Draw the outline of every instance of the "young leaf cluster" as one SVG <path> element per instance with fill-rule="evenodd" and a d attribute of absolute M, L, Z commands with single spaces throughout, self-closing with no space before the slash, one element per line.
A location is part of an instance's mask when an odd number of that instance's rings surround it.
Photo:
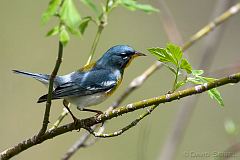
<path fill-rule="evenodd" d="M 48 6 L 47 10 L 43 13 L 41 20 L 43 24 L 45 24 L 53 17 L 58 17 L 60 21 L 60 25 L 54 26 L 49 32 L 48 30 L 47 36 L 50 36 L 59 35 L 59 40 L 65 45 L 69 42 L 70 38 L 69 33 L 80 36 L 81 35 L 83 35 L 88 25 L 91 21 L 98 26 L 104 24 L 104 19 L 113 9 L 114 8 L 118 6 L 123 6 L 128 9 L 132 11 L 139 10 L 141 10 L 148 13 L 158 11 L 158 10 L 150 5 L 146 4 L 142 4 L 137 2 L 134 0 L 108 0 L 106 1 L 106 5 L 101 4 L 97 4 L 92 0 L 80 0 L 83 4 L 90 8 L 96 15 L 96 17 L 87 16 L 82 18 L 79 13 L 77 9 L 73 0 L 51 0 L 48 5 Z"/>
<path fill-rule="evenodd" d="M 193 70 L 191 65 L 186 58 L 183 58 L 183 53 L 180 47 L 174 44 L 168 43 L 170 44 L 167 44 L 166 48 L 158 48 L 160 47 L 154 48 L 149 48 L 148 51 L 153 55 L 161 62 L 172 72 L 173 72 L 175 76 L 175 80 L 174 80 L 172 92 L 173 92 L 187 83 L 199 84 L 203 84 L 208 82 L 212 82 L 216 80 L 216 79 L 208 77 L 204 77 L 201 75 L 205 72 L 202 70 Z M 221 96 L 219 91 L 215 88 L 212 89 L 208 91 L 208 93 L 211 98 L 216 100 L 221 106 L 224 106 L 223 100 Z M 181 76 L 182 76 L 181 80 L 179 80 L 180 75 Z"/>
<path fill-rule="evenodd" d="M 81 16 L 80 15 L 74 3 L 73 4 L 73 0 L 51 0 L 49 3 L 47 10 L 43 13 L 42 18 L 42 23 L 45 24 L 53 17 L 58 17 L 60 21 L 59 25 L 56 26 L 51 29 L 47 34 L 47 36 L 59 35 L 59 39 L 62 43 L 62 44 L 66 45 L 70 39 L 69 32 L 76 35 L 80 35 L 80 32 L 79 27 L 82 22 Z"/>
<path fill-rule="evenodd" d="M 208 77 L 206 77 L 200 76 L 205 72 L 202 70 L 192 70 L 192 75 L 187 78 L 186 82 L 190 82 L 194 84 L 202 84 L 215 81 L 216 79 Z M 207 91 L 208 95 L 213 99 L 214 99 L 222 106 L 224 106 L 224 103 L 220 93 L 216 88 L 214 88 L 212 89 Z"/>
<path fill-rule="evenodd" d="M 173 72 L 175 76 L 175 80 L 173 86 L 172 92 L 173 92 L 184 84 L 184 82 L 182 81 L 178 81 L 179 75 L 183 72 L 187 72 L 185 73 L 191 74 L 192 70 L 192 68 L 187 59 L 183 58 L 183 53 L 181 49 L 181 48 L 176 45 L 170 43 L 168 44 L 167 44 L 166 48 L 149 48 L 148 51 L 152 54 L 156 56 L 159 61 L 163 62 L 164 65 Z"/>

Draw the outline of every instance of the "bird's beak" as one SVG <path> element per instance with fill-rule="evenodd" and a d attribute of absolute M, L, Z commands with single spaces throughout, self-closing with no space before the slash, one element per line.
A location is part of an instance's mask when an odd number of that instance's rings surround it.
<path fill-rule="evenodd" d="M 136 50 L 134 54 L 128 62 L 126 66 L 127 67 L 131 62 L 134 58 L 141 56 L 146 56 L 146 55 L 140 52 L 137 51 Z"/>
<path fill-rule="evenodd" d="M 146 55 L 140 52 L 136 51 L 135 52 L 134 58 L 135 57 L 142 56 L 146 56 Z"/>

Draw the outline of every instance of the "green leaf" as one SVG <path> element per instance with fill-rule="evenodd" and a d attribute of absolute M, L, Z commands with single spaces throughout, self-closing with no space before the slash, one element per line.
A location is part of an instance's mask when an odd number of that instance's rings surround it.
<path fill-rule="evenodd" d="M 217 79 L 209 77 L 205 77 L 197 75 L 196 77 L 202 81 L 204 83 L 208 82 L 212 82 L 216 80 L 217 80 Z"/>
<path fill-rule="evenodd" d="M 70 31 L 74 33 L 75 31 L 75 34 L 78 34 L 79 31 L 78 28 L 81 22 L 81 18 L 73 2 L 71 1 L 73 0 L 65 0 L 63 4 L 59 14 L 60 14 L 60 18 L 64 23 L 70 30 Z"/>
<path fill-rule="evenodd" d="M 141 4 L 133 0 L 119 0 L 119 4 L 123 5 L 123 6 L 132 11 L 139 10 L 141 10 L 148 13 L 153 12 L 158 12 L 159 10 L 155 8 L 150 5 L 146 4 Z"/>
<path fill-rule="evenodd" d="M 91 17 L 84 17 L 82 20 L 80 26 L 79 24 L 79 29 L 81 33 L 81 34 L 85 34 L 84 33 L 87 27 L 89 22 L 91 21 Z"/>
<path fill-rule="evenodd" d="M 212 88 L 214 89 L 208 90 L 208 92 L 209 96 L 213 99 L 214 99 L 222 106 L 224 106 L 224 103 L 220 93 L 216 88 Z M 204 83 L 208 82 L 212 82 L 217 79 L 207 77 L 203 77 L 199 76 L 198 78 Z"/>
<path fill-rule="evenodd" d="M 224 106 L 224 103 L 219 91 L 215 88 L 214 88 L 210 90 L 208 90 L 208 92 L 209 96 L 213 99 L 214 99 L 222 106 Z"/>
<path fill-rule="evenodd" d="M 179 62 L 182 58 L 183 53 L 182 52 L 181 48 L 178 46 L 171 43 L 168 43 L 166 49 L 172 54 L 175 59 L 175 60 Z"/>
<path fill-rule="evenodd" d="M 147 49 L 150 53 L 157 57 L 158 60 L 162 62 L 172 62 L 168 60 L 165 56 L 165 54 L 167 54 L 166 50 L 162 48 L 151 48 Z"/>
<path fill-rule="evenodd" d="M 175 88 L 177 89 L 184 85 L 185 83 L 186 85 L 186 81 L 178 81 Z"/>
<path fill-rule="evenodd" d="M 187 81 L 191 82 L 195 84 L 203 84 L 209 82 L 211 82 L 215 80 L 214 78 L 204 77 L 199 76 L 195 77 L 189 77 L 188 76 Z M 214 88 L 212 89 L 207 91 L 209 95 L 212 99 L 214 99 L 222 106 L 224 106 L 224 103 L 220 93 L 216 88 Z"/>
<path fill-rule="evenodd" d="M 198 76 L 203 74 L 205 72 L 202 70 L 192 70 L 192 74 L 195 76 Z"/>
<path fill-rule="evenodd" d="M 177 71 L 172 67 L 165 63 L 163 63 L 166 67 L 176 75 L 177 73 Z"/>
<path fill-rule="evenodd" d="M 149 52 L 157 57 L 159 61 L 164 62 L 170 62 L 176 65 L 177 65 L 177 63 L 173 57 L 171 53 L 169 53 L 166 49 L 162 48 L 150 48 L 146 50 L 150 51 Z"/>
<path fill-rule="evenodd" d="M 83 3 L 89 7 L 97 14 L 99 13 L 97 6 L 96 6 L 92 0 L 81 0 L 82 2 Z"/>
<path fill-rule="evenodd" d="M 174 65 L 178 66 L 178 62 L 173 55 L 173 54 L 166 49 L 165 49 L 167 54 L 164 55 L 168 58 L 166 59 L 168 59 L 172 62 L 170 63 L 176 64 Z"/>
<path fill-rule="evenodd" d="M 198 76 L 207 82 L 212 82 L 216 80 L 215 78 L 207 77 Z"/>
<path fill-rule="evenodd" d="M 59 31 L 59 26 L 57 26 L 53 28 L 49 31 L 48 32 L 46 35 L 47 36 L 53 36 L 59 33 L 60 29 Z"/>
<path fill-rule="evenodd" d="M 197 77 L 188 77 L 187 80 L 187 82 L 190 82 L 194 84 L 203 84 L 205 82 L 203 82 Z"/>
<path fill-rule="evenodd" d="M 44 24 L 46 24 L 49 20 L 50 18 L 56 14 L 59 4 L 60 6 L 61 0 L 51 0 L 48 5 L 48 7 L 46 11 L 42 14 L 41 18 L 41 22 Z"/>
<path fill-rule="evenodd" d="M 65 27 L 64 26 L 62 27 L 61 28 L 59 36 L 59 39 L 61 43 L 65 46 L 66 46 L 70 39 L 69 35 Z"/>
<path fill-rule="evenodd" d="M 192 68 L 189 62 L 184 58 L 185 59 L 182 59 L 180 66 L 180 68 L 185 70 L 188 74 L 192 73 Z"/>

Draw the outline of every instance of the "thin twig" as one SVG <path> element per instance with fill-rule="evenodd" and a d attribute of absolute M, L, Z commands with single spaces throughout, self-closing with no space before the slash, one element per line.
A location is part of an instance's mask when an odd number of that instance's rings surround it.
<path fill-rule="evenodd" d="M 59 40 L 58 45 L 58 54 L 56 62 L 53 70 L 50 76 L 49 80 L 48 89 L 48 93 L 47 98 L 45 111 L 43 121 L 42 127 L 39 132 L 36 138 L 41 137 L 46 131 L 48 126 L 49 120 L 50 110 L 51 106 L 52 94 L 53 90 L 54 80 L 57 75 L 59 69 L 62 61 L 63 51 L 63 45 Z M 58 7 L 58 13 L 64 2 L 64 0 L 61 0 L 61 1 Z M 60 28 L 64 25 L 60 20 L 59 27 Z"/>
<path fill-rule="evenodd" d="M 58 57 L 54 68 L 51 74 L 49 81 L 49 86 L 47 99 L 45 113 L 44 112 L 44 117 L 42 127 L 37 136 L 37 138 L 42 136 L 46 131 L 48 126 L 49 121 L 49 117 L 51 105 L 52 96 L 54 80 L 60 67 L 62 61 L 63 49 L 63 44 L 60 42 L 59 42 Z"/>
<path fill-rule="evenodd" d="M 63 120 L 66 115 L 67 117 L 68 111 L 64 106 L 63 111 L 59 116 L 57 120 L 49 130 L 51 131 L 52 130 L 58 127 L 62 120 Z M 69 109 L 71 104 L 69 103 L 68 103 L 67 106 Z"/>
<path fill-rule="evenodd" d="M 97 46 L 98 45 L 101 34 L 104 28 L 104 24 L 103 26 L 101 22 L 100 25 L 99 24 L 98 29 L 93 42 L 90 53 L 89 57 L 87 61 L 86 65 L 89 65 L 91 62 L 95 53 Z"/>
<path fill-rule="evenodd" d="M 240 9 L 240 3 L 238 3 L 236 4 L 230 8 L 218 17 L 214 19 L 214 20 L 204 27 L 194 35 L 192 36 L 190 40 L 186 43 L 185 44 L 182 49 L 185 50 L 187 48 L 188 48 L 194 44 L 197 40 L 201 38 L 205 35 L 209 33 L 209 32 L 214 30 L 216 27 L 217 26 L 218 26 L 227 20 L 231 17 L 238 13 Z"/>
<path fill-rule="evenodd" d="M 86 65 L 89 65 L 91 62 L 95 53 L 97 46 L 99 42 L 100 37 L 103 30 L 107 24 L 109 22 L 107 22 L 109 11 L 110 13 L 109 8 L 109 0 L 107 0 L 105 7 L 105 9 L 101 15 L 100 15 L 99 19 L 98 28 L 93 42 L 92 45 L 90 52 L 90 54 L 87 62 Z M 115 3 L 117 2 L 112 2 Z"/>
<path fill-rule="evenodd" d="M 94 137 L 93 138 L 84 143 L 85 147 L 88 147 L 96 143 L 99 139 L 100 138 Z M 103 125 L 99 128 L 98 132 L 95 133 L 99 134 L 102 134 L 104 132 L 105 128 L 105 123 L 104 125 L 100 124 Z M 94 125 L 93 127 L 90 127 L 94 129 Z M 88 131 L 87 133 L 89 133 Z"/>
<path fill-rule="evenodd" d="M 151 112 L 156 108 L 157 108 L 158 105 L 155 105 L 151 107 L 146 109 L 147 111 L 142 114 L 136 119 L 133 121 L 128 125 L 119 130 L 112 133 L 100 133 L 96 132 L 91 128 L 90 127 L 86 128 L 88 131 L 96 137 L 103 138 L 115 137 L 120 135 L 127 131 L 138 124 L 142 119 L 149 115 L 150 115 Z"/>
<path fill-rule="evenodd" d="M 126 105 L 113 110 L 107 113 L 102 114 L 97 117 L 92 117 L 84 119 L 78 120 L 77 123 L 74 122 L 57 128 L 50 131 L 45 132 L 41 137 L 39 137 L 38 141 L 35 140 L 37 135 L 34 136 L 15 145 L 15 146 L 11 147 L 0 153 L 0 158 L 1 160 L 5 160 L 10 158 L 31 147 L 41 143 L 49 139 L 51 139 L 59 135 L 75 130 L 79 130 L 82 128 L 87 128 L 111 119 L 115 117 L 118 117 L 124 114 L 148 107 L 148 106 L 157 105 L 164 103 L 170 102 L 174 100 L 178 100 L 185 97 L 196 94 L 199 94 L 208 90 L 225 85 L 231 83 L 238 83 L 240 80 L 240 73 L 236 73 L 220 79 L 207 83 L 179 91 L 169 94 L 144 100 Z"/>

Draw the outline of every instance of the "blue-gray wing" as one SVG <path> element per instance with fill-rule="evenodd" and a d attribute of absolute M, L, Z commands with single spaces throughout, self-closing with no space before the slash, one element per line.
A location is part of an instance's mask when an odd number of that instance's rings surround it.
<path fill-rule="evenodd" d="M 71 80 L 58 86 L 54 91 L 53 94 L 53 99 L 75 96 L 81 96 L 90 95 L 95 93 L 104 92 L 110 90 L 116 86 L 118 81 L 117 78 L 118 76 L 112 73 L 111 71 L 107 70 L 94 70 L 89 72 L 83 73 L 76 73 L 72 75 Z"/>

